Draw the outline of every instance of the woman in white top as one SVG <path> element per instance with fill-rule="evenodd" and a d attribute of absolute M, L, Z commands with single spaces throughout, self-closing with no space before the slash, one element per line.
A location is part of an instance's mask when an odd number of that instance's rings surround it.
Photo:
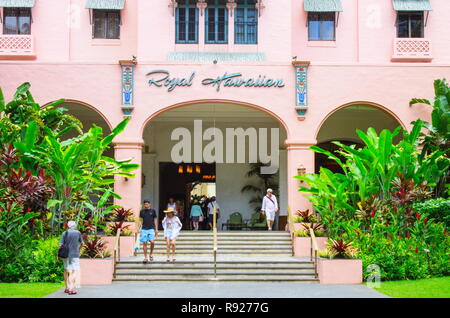
<path fill-rule="evenodd" d="M 172 210 L 177 211 L 177 205 L 174 199 L 174 198 L 171 197 L 171 199 L 170 197 L 167 205 L 167 209 L 174 209 Z"/>
<path fill-rule="evenodd" d="M 166 217 L 163 219 L 162 223 L 164 230 L 164 237 L 166 238 L 167 248 L 167 262 L 170 262 L 170 257 L 172 253 L 172 262 L 176 262 L 175 261 L 176 239 L 178 236 L 182 226 L 182 224 L 177 216 L 175 216 L 175 210 L 169 208 L 163 212 L 166 213 Z"/>

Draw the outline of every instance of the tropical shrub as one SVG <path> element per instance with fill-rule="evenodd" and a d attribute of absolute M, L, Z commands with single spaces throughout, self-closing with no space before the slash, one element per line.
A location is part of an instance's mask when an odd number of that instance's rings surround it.
<path fill-rule="evenodd" d="M 129 229 L 129 225 L 124 225 L 123 222 L 115 222 L 109 224 L 105 231 L 105 234 L 109 236 L 113 236 L 117 235 L 117 231 L 120 229 L 121 231 L 120 236 L 128 236 L 132 235 L 132 230 Z"/>
<path fill-rule="evenodd" d="M 429 218 L 433 218 L 444 223 L 447 229 L 450 227 L 450 199 L 440 198 L 435 198 L 437 199 L 432 198 L 422 202 L 415 203 L 413 206 L 414 210 L 421 214 L 428 216 Z"/>
<path fill-rule="evenodd" d="M 358 249 L 354 247 L 352 242 L 346 242 L 342 239 L 329 239 L 326 244 L 327 244 L 327 248 L 325 250 L 319 251 L 318 255 L 323 258 L 328 258 L 332 259 L 335 258 L 346 259 L 350 259 L 357 258 L 358 254 Z"/>
<path fill-rule="evenodd" d="M 133 209 L 125 209 L 122 207 L 118 208 L 113 209 L 113 213 L 109 216 L 109 220 L 115 222 L 134 222 L 134 214 L 132 210 Z"/>
<path fill-rule="evenodd" d="M 59 238 L 53 238 L 48 240 L 38 241 L 36 246 L 32 252 L 31 267 L 31 272 L 28 278 L 30 282 L 59 282 L 63 281 L 64 277 L 64 271 L 62 263 L 57 261 L 57 255 L 59 243 Z"/>
<path fill-rule="evenodd" d="M 310 148 L 333 159 L 342 169 L 343 173 L 332 173 L 329 169 L 321 168 L 319 173 L 296 177 L 309 185 L 300 187 L 299 191 L 312 194 L 308 198 L 312 203 L 335 247 L 345 245 L 347 241 L 360 251 L 359 255 L 362 259 L 365 267 L 372 264 L 380 265 L 382 279 L 413 279 L 444 275 L 448 275 L 450 260 L 449 240 L 444 226 L 436 221 L 429 215 L 418 211 L 422 203 L 430 197 L 439 193 L 438 189 L 448 170 L 445 147 L 430 147 L 425 153 L 419 149 L 419 144 L 423 142 L 425 136 L 420 131 L 427 125 L 420 120 L 416 120 L 411 131 L 403 131 L 401 141 L 395 145 L 392 139 L 400 133 L 400 127 L 393 131 L 384 130 L 378 135 L 372 127 L 365 133 L 358 129 L 357 133 L 364 145 L 360 149 L 337 142 L 333 143 L 340 147 L 338 151 L 339 156 L 315 146 Z M 324 256 L 333 256 L 333 248 L 329 247 L 326 251 L 320 253 Z"/>
<path fill-rule="evenodd" d="M 275 195 L 278 191 L 279 186 L 277 181 L 278 179 L 278 173 L 274 174 L 267 174 L 261 173 L 261 168 L 266 165 L 262 163 L 250 163 L 250 170 L 246 174 L 246 178 L 256 178 L 256 180 L 246 185 L 241 189 L 241 193 L 252 193 L 252 196 L 249 201 L 249 205 L 253 207 L 255 212 L 260 212 L 261 208 L 262 201 L 265 195 L 268 188 L 272 188 Z"/>
<path fill-rule="evenodd" d="M 427 104 L 433 107 L 433 110 L 431 115 L 432 121 L 431 123 L 423 122 L 423 127 L 429 132 L 426 134 L 421 134 L 422 140 L 421 145 L 422 147 L 421 158 L 438 151 L 443 155 L 436 159 L 441 170 L 441 174 L 435 185 L 434 192 L 435 197 L 443 196 L 444 195 L 448 197 L 450 193 L 449 181 L 450 175 L 450 88 L 445 79 L 439 79 L 434 81 L 435 99 L 433 102 L 426 99 L 421 99 L 415 98 L 410 101 L 410 105 L 421 103 Z"/>
<path fill-rule="evenodd" d="M 84 242 L 82 245 L 80 249 L 80 257 L 85 258 L 106 258 L 110 256 L 110 254 L 108 250 L 107 252 L 106 242 L 101 239 L 100 237 L 96 236 L 87 236 L 84 238 Z"/>
<path fill-rule="evenodd" d="M 318 222 L 318 218 L 311 213 L 310 214 L 309 209 L 304 211 L 297 210 L 296 214 L 295 212 L 294 223 L 313 223 Z"/>
<path fill-rule="evenodd" d="M 19 281 L 23 281 L 25 276 L 30 273 L 31 251 L 34 245 L 33 239 L 29 229 L 29 221 L 38 215 L 38 213 L 29 212 L 23 213 L 23 206 L 15 202 L 4 202 L 0 201 L 0 281 L 8 282 Z"/>

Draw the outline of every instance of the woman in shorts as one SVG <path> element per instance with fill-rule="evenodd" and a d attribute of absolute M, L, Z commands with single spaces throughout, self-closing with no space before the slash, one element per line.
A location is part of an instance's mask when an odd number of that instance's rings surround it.
<path fill-rule="evenodd" d="M 170 259 L 172 255 L 172 262 L 175 262 L 176 238 L 177 238 L 182 227 L 182 224 L 177 216 L 175 216 L 175 211 L 171 208 L 166 209 L 164 212 L 166 215 L 162 222 L 164 230 L 164 237 L 166 238 L 167 248 L 167 262 L 171 261 Z"/>

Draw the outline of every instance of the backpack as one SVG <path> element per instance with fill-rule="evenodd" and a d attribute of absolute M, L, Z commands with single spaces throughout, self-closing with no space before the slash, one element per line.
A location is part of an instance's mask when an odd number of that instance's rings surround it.
<path fill-rule="evenodd" d="M 63 259 L 68 258 L 69 250 L 68 244 L 67 246 L 66 243 L 66 239 L 65 241 L 67 234 L 67 230 L 63 235 L 63 243 L 61 247 L 59 248 L 58 253 L 58 257 Z"/>

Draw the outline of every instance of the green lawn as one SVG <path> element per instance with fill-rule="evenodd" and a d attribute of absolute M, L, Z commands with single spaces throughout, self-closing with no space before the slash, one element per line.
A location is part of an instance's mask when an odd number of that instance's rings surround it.
<path fill-rule="evenodd" d="M 64 283 L 0 283 L 0 298 L 40 298 L 48 295 L 64 286 Z"/>
<path fill-rule="evenodd" d="M 450 298 L 450 276 L 445 277 L 417 280 L 391 281 L 385 282 L 381 282 L 381 288 L 376 288 L 375 290 L 392 297 L 409 298 Z"/>

